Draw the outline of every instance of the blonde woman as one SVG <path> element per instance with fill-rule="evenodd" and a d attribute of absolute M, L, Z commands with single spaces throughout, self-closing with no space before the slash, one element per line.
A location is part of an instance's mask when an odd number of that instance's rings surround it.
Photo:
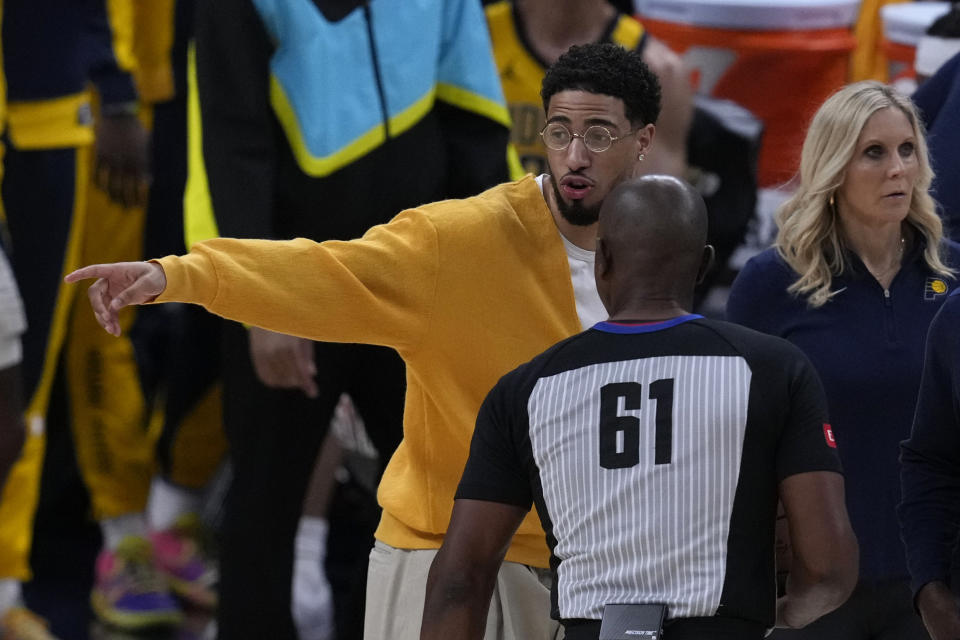
<path fill-rule="evenodd" d="M 802 151 L 799 188 L 777 213 L 779 232 L 774 246 L 749 261 L 733 285 L 726 311 L 730 320 L 790 340 L 804 351 L 819 372 L 827 393 L 832 425 L 824 425 L 824 437 L 838 446 L 845 471 L 848 512 L 860 544 L 860 582 L 849 602 L 802 631 L 780 632 L 780 637 L 855 640 L 928 638 L 913 609 L 910 584 L 895 511 L 900 498 L 898 444 L 909 435 L 921 373 L 925 338 L 929 323 L 956 282 L 954 268 L 960 264 L 960 246 L 945 239 L 928 190 L 933 177 L 923 130 L 912 102 L 881 83 L 863 82 L 846 86 L 828 99 L 813 118 Z"/>

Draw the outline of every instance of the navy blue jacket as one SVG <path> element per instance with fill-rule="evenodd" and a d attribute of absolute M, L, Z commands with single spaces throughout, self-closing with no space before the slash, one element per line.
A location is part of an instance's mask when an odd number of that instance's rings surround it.
<path fill-rule="evenodd" d="M 113 35 L 105 0 L 38 0 L 33 2 L 4 2 L 2 31 L 4 66 L 7 84 L 7 98 L 9 102 L 47 100 L 82 92 L 90 81 L 95 85 L 104 104 L 136 101 L 137 97 L 132 78 L 128 72 L 120 68 L 113 48 Z"/>
<path fill-rule="evenodd" d="M 927 339 L 925 363 L 916 414 L 910 438 L 901 444 L 901 472 L 903 499 L 898 511 L 914 592 L 933 580 L 948 581 L 955 543 L 960 532 L 960 401 L 960 298 L 958 289 L 952 293 L 932 322 Z"/>
<path fill-rule="evenodd" d="M 733 284 L 726 312 L 729 320 L 786 339 L 798 346 L 812 361 L 823 382 L 827 396 L 829 413 L 845 474 L 847 506 L 860 547 L 860 569 L 862 578 L 906 578 L 907 571 L 895 509 L 900 501 L 899 444 L 910 431 L 921 375 L 925 337 L 931 320 L 957 281 L 944 279 L 931 272 L 923 262 L 921 246 L 913 246 L 887 292 L 872 276 L 854 254 L 847 254 L 846 271 L 833 279 L 833 290 L 843 290 L 819 309 L 810 308 L 805 300 L 786 291 L 798 277 L 772 248 L 749 260 Z M 944 254 L 949 265 L 960 265 L 960 246 L 948 241 Z"/>
<path fill-rule="evenodd" d="M 960 171 L 960 54 L 957 54 L 939 68 L 935 74 L 917 89 L 912 98 L 921 112 L 928 130 L 928 138 L 932 165 L 937 176 L 934 183 L 933 194 L 940 205 L 946 234 L 954 240 L 960 241 L 960 180 L 956 179 Z"/>

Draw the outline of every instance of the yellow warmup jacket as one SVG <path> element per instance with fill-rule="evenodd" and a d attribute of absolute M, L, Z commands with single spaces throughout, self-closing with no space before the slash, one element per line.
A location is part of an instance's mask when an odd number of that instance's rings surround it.
<path fill-rule="evenodd" d="M 219 238 L 196 244 L 188 256 L 160 259 L 167 276 L 167 290 L 156 300 L 197 303 L 226 318 L 319 341 L 367 343 L 395 347 L 407 364 L 407 385 L 403 440 L 385 471 L 377 496 L 384 512 L 376 537 L 391 546 L 410 549 L 439 548 L 450 517 L 455 492 L 467 457 L 477 412 L 486 394 L 501 376 L 558 341 L 580 331 L 567 259 L 561 238 L 534 178 L 501 185 L 469 199 L 439 202 L 401 213 L 389 223 L 372 228 L 360 240 L 317 242 L 301 239 L 284 242 Z M 543 532 L 533 512 L 522 523 L 506 559 L 540 567 L 548 567 L 548 553 Z M 350 215 L 347 210 L 328 215 Z"/>

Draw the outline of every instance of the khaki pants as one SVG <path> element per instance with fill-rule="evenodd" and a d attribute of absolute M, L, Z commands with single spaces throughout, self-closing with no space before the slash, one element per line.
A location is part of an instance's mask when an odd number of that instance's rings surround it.
<path fill-rule="evenodd" d="M 377 540 L 370 556 L 367 586 L 364 640 L 419 640 L 427 576 L 437 550 L 414 550 L 396 549 Z M 562 640 L 562 629 L 557 621 L 550 618 L 550 572 L 511 562 L 504 562 L 499 573 L 487 620 L 485 640 Z"/>

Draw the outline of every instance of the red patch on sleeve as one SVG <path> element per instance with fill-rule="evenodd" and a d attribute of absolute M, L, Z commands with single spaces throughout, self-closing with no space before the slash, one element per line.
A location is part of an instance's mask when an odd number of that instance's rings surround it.
<path fill-rule="evenodd" d="M 835 440 L 831 425 L 828 423 L 824 423 L 823 428 L 825 440 L 827 445 L 832 448 L 837 448 L 836 440 Z"/>

